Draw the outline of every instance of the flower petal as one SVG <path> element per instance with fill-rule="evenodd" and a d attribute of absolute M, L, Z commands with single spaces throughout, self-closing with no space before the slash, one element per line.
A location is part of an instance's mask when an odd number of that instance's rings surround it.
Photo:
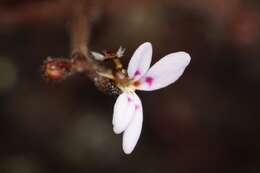
<path fill-rule="evenodd" d="M 123 136 L 123 150 L 126 154 L 130 154 L 134 149 L 137 143 L 141 133 L 143 120 L 143 112 L 142 105 L 141 101 L 137 95 L 135 93 L 135 98 L 134 96 L 135 102 L 135 111 L 134 116 L 132 120 L 126 130 L 124 131 Z"/>
<path fill-rule="evenodd" d="M 128 65 L 128 69 L 127 70 L 129 77 L 135 80 L 137 80 L 139 79 L 146 73 L 150 66 L 152 57 L 152 47 L 151 43 L 147 42 L 139 46 L 134 53 Z"/>
<path fill-rule="evenodd" d="M 185 52 L 178 52 L 176 53 L 172 53 L 167 55 L 160 60 L 149 69 L 149 70 L 142 78 L 139 82 L 139 84 L 137 87 L 138 90 L 141 90 L 150 91 L 162 88 L 167 86 L 171 84 L 177 80 L 183 73 L 186 67 L 189 63 L 191 58 L 189 54 Z"/>
<path fill-rule="evenodd" d="M 132 119 L 134 114 L 135 108 L 134 100 L 134 96 L 126 93 L 122 93 L 117 99 L 115 104 L 114 106 L 114 110 L 113 119 L 112 121 L 114 133 L 119 134 L 123 132 L 127 127 Z"/>

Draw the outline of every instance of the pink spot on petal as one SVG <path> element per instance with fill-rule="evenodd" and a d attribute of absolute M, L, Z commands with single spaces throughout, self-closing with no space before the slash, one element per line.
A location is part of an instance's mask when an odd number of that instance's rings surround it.
<path fill-rule="evenodd" d="M 136 70 L 134 74 L 134 76 L 138 76 L 142 74 L 141 73 L 139 70 Z"/>
<path fill-rule="evenodd" d="M 149 86 L 150 87 L 151 87 L 154 80 L 155 79 L 151 77 L 147 77 L 146 76 L 145 81 Z"/>
<path fill-rule="evenodd" d="M 140 109 L 140 105 L 135 105 L 135 110 L 139 110 Z"/>
<path fill-rule="evenodd" d="M 132 98 L 128 97 L 128 102 L 132 102 L 134 100 Z"/>

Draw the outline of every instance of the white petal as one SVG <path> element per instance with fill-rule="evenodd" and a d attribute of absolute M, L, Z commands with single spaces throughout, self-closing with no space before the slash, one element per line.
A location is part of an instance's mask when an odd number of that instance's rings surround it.
<path fill-rule="evenodd" d="M 147 42 L 139 46 L 134 53 L 128 65 L 128 67 L 127 71 L 130 78 L 137 80 L 139 79 L 146 73 L 150 66 L 152 57 L 152 47 L 151 43 Z"/>
<path fill-rule="evenodd" d="M 115 104 L 114 106 L 114 110 L 113 119 L 112 121 L 114 133 L 119 134 L 123 132 L 126 129 L 133 117 L 135 109 L 134 98 L 134 96 L 126 93 L 122 93 L 117 99 Z"/>
<path fill-rule="evenodd" d="M 105 59 L 105 56 L 100 53 L 92 51 L 91 52 L 91 53 L 93 56 L 95 60 L 102 61 Z"/>
<path fill-rule="evenodd" d="M 143 111 L 141 102 L 138 96 L 135 93 L 135 114 L 132 120 L 126 130 L 124 131 L 123 136 L 123 150 L 126 154 L 130 154 L 134 149 L 137 143 L 141 133 L 143 120 Z"/>
<path fill-rule="evenodd" d="M 186 67 L 189 63 L 191 58 L 189 54 L 184 52 L 176 52 L 178 53 L 173 53 L 169 54 L 164 57 L 151 67 L 147 73 L 142 78 L 140 81 L 140 85 L 136 88 L 139 90 L 143 90 L 148 91 L 159 89 L 167 86 L 171 84 L 177 80 L 183 73 Z"/>

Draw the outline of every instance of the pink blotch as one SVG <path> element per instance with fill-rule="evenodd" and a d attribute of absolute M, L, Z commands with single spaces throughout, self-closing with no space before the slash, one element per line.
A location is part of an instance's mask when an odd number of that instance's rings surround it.
<path fill-rule="evenodd" d="M 135 77 L 141 75 L 141 72 L 138 70 L 136 70 L 134 74 Z"/>
<path fill-rule="evenodd" d="M 135 105 L 135 109 L 136 111 L 140 109 L 140 105 Z"/>
<path fill-rule="evenodd" d="M 132 98 L 128 97 L 128 102 L 132 102 L 134 100 Z"/>
<path fill-rule="evenodd" d="M 145 81 L 149 86 L 150 87 L 151 87 L 154 80 L 155 79 L 151 77 L 147 77 L 146 76 Z"/>

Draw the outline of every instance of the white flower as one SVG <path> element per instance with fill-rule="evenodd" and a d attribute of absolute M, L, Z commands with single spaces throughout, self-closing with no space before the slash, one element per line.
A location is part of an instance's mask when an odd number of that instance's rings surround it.
<path fill-rule="evenodd" d="M 167 86 L 174 82 L 183 74 L 184 70 L 190 61 L 190 54 L 183 52 L 172 53 L 167 55 L 160 60 L 149 69 L 151 63 L 152 55 L 152 47 L 151 43 L 146 42 L 139 46 L 134 53 L 129 63 L 127 71 L 128 76 L 128 80 L 122 84 L 119 83 L 118 86 L 123 92 L 117 99 L 114 106 L 113 121 L 112 121 L 114 133 L 119 134 L 123 132 L 123 145 L 122 143 L 123 150 L 126 154 L 130 154 L 134 149 L 137 143 L 140 136 L 142 127 L 143 119 L 143 111 L 142 104 L 140 99 L 135 92 L 135 90 L 153 91 Z"/>

